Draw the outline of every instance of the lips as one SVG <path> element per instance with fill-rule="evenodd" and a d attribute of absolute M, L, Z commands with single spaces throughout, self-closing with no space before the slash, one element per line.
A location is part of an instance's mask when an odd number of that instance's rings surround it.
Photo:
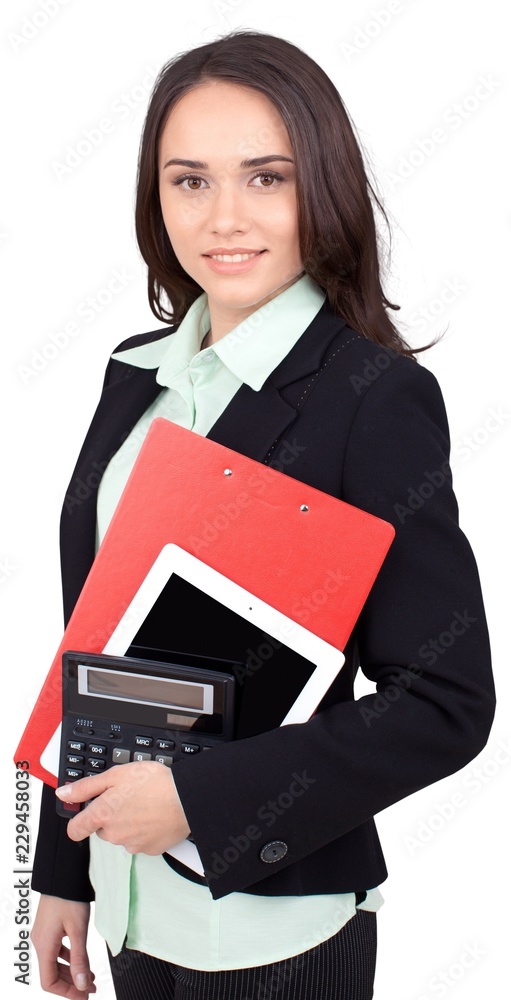
<path fill-rule="evenodd" d="M 238 251 L 223 252 L 217 251 L 203 255 L 211 259 L 226 263 L 235 263 L 244 262 L 246 261 L 260 255 L 266 251 L 251 251 L 247 250 L 243 251 Z"/>
<path fill-rule="evenodd" d="M 258 254 L 265 251 L 254 248 L 240 247 L 235 247 L 227 248 L 219 246 L 211 249 L 203 255 L 208 256 L 226 255 L 228 256 L 238 254 Z"/>
<path fill-rule="evenodd" d="M 264 255 L 267 250 L 250 252 L 246 251 L 243 253 L 232 250 L 229 254 L 219 253 L 203 255 L 207 265 L 210 269 L 219 274 L 228 275 L 242 274 L 257 266 L 257 262 L 260 256 Z"/>

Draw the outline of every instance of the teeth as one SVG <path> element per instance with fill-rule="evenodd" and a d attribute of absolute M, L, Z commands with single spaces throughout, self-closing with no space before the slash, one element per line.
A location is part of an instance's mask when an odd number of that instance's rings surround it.
<path fill-rule="evenodd" d="M 248 260 L 258 255 L 258 253 L 244 254 L 237 253 L 239 254 L 227 255 L 211 255 L 212 259 L 223 262 L 240 262 Z"/>

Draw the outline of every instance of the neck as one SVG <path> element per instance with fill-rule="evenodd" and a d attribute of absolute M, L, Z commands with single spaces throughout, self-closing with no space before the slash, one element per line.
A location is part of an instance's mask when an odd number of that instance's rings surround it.
<path fill-rule="evenodd" d="M 296 282 L 306 273 L 303 269 L 286 282 L 274 289 L 264 298 L 250 307 L 240 309 L 235 311 L 234 316 L 232 309 L 227 313 L 222 312 L 222 308 L 217 308 L 217 304 L 209 300 L 209 307 L 211 327 L 202 341 L 202 347 L 208 347 L 219 340 L 252 314 Z M 213 325 L 215 329 L 215 334 L 211 333 Z"/>

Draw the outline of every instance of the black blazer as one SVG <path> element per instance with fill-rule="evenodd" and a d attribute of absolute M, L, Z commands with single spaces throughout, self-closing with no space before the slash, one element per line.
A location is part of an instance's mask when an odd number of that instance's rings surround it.
<path fill-rule="evenodd" d="M 462 768 L 485 747 L 494 715 L 495 698 L 486 621 L 477 569 L 469 543 L 460 529 L 449 467 L 449 434 L 443 399 L 435 377 L 418 363 L 368 341 L 336 316 L 326 300 L 316 317 L 257 393 L 244 383 L 206 436 L 395 524 L 396 536 L 348 644 L 345 666 L 311 720 L 243 738 L 173 764 L 174 780 L 206 873 L 204 881 L 215 900 L 235 890 L 267 896 L 346 892 L 368 889 L 386 880 L 387 872 L 373 816 L 404 797 Z M 109 360 L 101 397 L 66 494 L 61 521 L 61 555 L 65 621 L 69 618 L 95 555 L 96 491 L 104 469 L 138 419 L 161 390 L 152 371 Z M 88 842 L 76 845 L 65 836 L 66 821 L 55 814 L 53 789 L 45 788 L 32 886 L 40 892 L 83 900 L 94 898 L 87 874 Z M 204 611 L 201 652 L 238 658 L 241 652 L 237 636 L 228 650 L 218 622 Z M 358 666 L 376 686 L 375 692 L 353 700 L 353 682 Z M 173 328 L 164 328 L 123 341 L 118 350 L 160 339 Z M 189 872 L 167 857 L 176 871 Z"/>

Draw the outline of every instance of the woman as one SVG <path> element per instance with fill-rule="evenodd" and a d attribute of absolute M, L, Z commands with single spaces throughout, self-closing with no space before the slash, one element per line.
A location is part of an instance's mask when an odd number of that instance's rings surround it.
<path fill-rule="evenodd" d="M 310 721 L 227 744 L 166 768 L 153 761 L 133 762 L 76 782 L 58 794 L 75 802 L 94 800 L 68 823 L 56 816 L 54 792 L 45 787 L 33 885 L 42 895 L 33 933 L 44 990 L 75 999 L 95 990 L 85 948 L 90 899 L 96 894 L 96 925 L 106 939 L 117 997 L 257 997 L 365 1000 L 373 995 L 379 884 L 388 876 L 373 819 L 376 812 L 467 764 L 487 743 L 495 702 L 487 632 L 477 570 L 469 544 L 459 528 L 448 462 L 449 436 L 443 400 L 435 378 L 419 364 L 386 313 L 393 306 L 382 292 L 370 186 L 346 111 L 332 82 L 304 52 L 280 38 L 240 31 L 186 53 L 164 67 L 153 91 L 141 142 L 136 211 L 137 239 L 148 268 L 149 301 L 155 316 L 174 325 L 131 338 L 120 345 L 108 366 L 101 399 L 66 495 L 61 527 L 63 587 L 67 622 L 152 418 L 164 416 L 395 524 L 395 539 L 345 652 L 347 664 Z M 224 847 L 250 829 L 265 802 L 275 806 L 267 845 L 255 838 L 228 864 Z M 164 852 L 191 833 L 201 856 L 206 878 L 193 878 Z M 238 658 L 240 651 L 214 620 L 200 617 L 202 650 Z M 97 493 L 77 503 L 76 488 L 92 468 L 105 470 Z M 274 805 L 295 774 L 301 775 L 304 789 L 287 812 Z M 354 701 L 353 679 L 359 664 L 378 691 Z M 434 653 L 444 632 L 452 638 Z"/>

